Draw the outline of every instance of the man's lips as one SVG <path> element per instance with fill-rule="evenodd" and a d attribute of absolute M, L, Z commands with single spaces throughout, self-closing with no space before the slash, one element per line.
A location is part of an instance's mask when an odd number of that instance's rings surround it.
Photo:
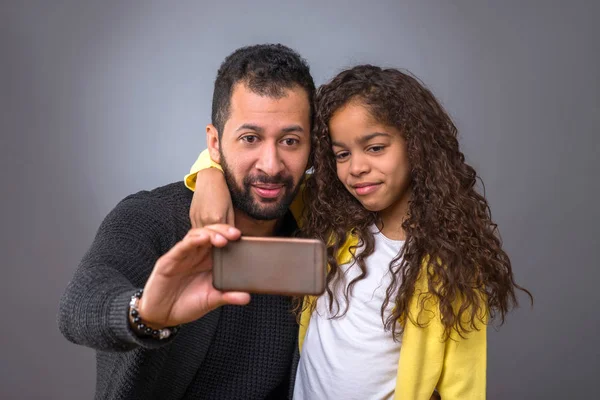
<path fill-rule="evenodd" d="M 278 197 L 283 190 L 284 186 L 280 184 L 253 184 L 252 187 L 260 197 L 269 199 Z"/>
<path fill-rule="evenodd" d="M 358 195 L 366 195 L 371 193 L 375 191 L 379 188 L 380 184 L 381 183 L 369 182 L 362 182 L 364 183 L 360 183 L 352 185 L 351 185 L 354 189 Z"/>

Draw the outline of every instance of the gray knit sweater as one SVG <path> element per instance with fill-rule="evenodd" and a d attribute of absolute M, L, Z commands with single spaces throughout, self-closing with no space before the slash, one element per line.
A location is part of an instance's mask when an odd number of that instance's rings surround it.
<path fill-rule="evenodd" d="M 127 318 L 128 303 L 135 290 L 144 286 L 157 259 L 182 238 L 190 228 L 189 210 L 192 194 L 182 183 L 175 183 L 132 195 L 119 203 L 104 220 L 91 247 L 79 265 L 61 300 L 58 319 L 60 330 L 69 341 L 96 349 L 97 361 L 96 399 L 274 399 L 287 397 L 293 355 L 297 348 L 297 325 L 291 311 L 290 299 L 282 296 L 253 295 L 250 305 L 244 307 L 228 306 L 222 307 L 183 327 L 175 337 L 166 341 L 139 338 L 130 330 Z M 297 226 L 289 212 L 278 235 L 289 236 Z"/>

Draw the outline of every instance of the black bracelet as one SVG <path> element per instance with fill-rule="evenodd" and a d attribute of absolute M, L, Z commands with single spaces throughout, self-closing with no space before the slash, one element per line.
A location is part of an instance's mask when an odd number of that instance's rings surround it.
<path fill-rule="evenodd" d="M 168 327 L 160 329 L 153 329 L 145 324 L 139 315 L 138 306 L 139 301 L 143 293 L 143 289 L 140 289 L 135 292 L 130 301 L 129 306 L 129 313 L 133 321 L 134 329 L 138 335 L 152 337 L 160 340 L 164 340 L 177 333 L 180 328 L 180 325 L 172 327 Z"/>

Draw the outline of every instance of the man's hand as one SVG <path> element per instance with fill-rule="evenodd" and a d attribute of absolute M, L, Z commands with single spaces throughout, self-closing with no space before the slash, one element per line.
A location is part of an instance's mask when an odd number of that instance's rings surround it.
<path fill-rule="evenodd" d="M 209 168 L 198 171 L 196 178 L 196 189 L 194 193 L 190 209 L 190 217 L 192 228 L 200 228 L 214 224 L 225 224 L 234 225 L 234 213 L 230 193 L 223 174 L 221 171 L 215 168 Z"/>
<path fill-rule="evenodd" d="M 226 245 L 229 240 L 237 240 L 241 234 L 239 230 L 231 226 L 225 225 L 213 225 L 203 228 L 190 230 L 187 235 L 168 252 L 158 259 L 145 287 L 138 309 L 141 319 L 149 326 L 155 329 L 187 323 L 198 319 L 217 307 L 227 304 L 244 305 L 250 301 L 250 294 L 240 292 L 222 292 L 214 288 L 212 284 L 212 261 L 211 250 L 213 246 L 222 247 Z"/>

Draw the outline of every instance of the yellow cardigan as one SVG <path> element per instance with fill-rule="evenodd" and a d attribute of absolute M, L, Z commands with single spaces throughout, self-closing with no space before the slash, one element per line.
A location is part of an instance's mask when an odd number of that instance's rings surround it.
<path fill-rule="evenodd" d="M 478 330 L 473 330 L 461 338 L 453 332 L 449 340 L 443 339 L 444 329 L 436 299 L 430 298 L 422 304 L 425 310 L 421 310 L 421 296 L 426 296 L 428 289 L 427 274 L 422 273 L 415 285 L 415 291 L 410 307 L 410 315 L 424 327 L 417 326 L 409 319 L 405 321 L 398 367 L 397 380 L 394 399 L 409 400 L 429 400 L 435 388 L 443 400 L 477 400 L 486 398 L 487 332 L 486 328 L 487 316 L 477 326 Z M 196 174 L 199 170 L 212 167 L 220 168 L 219 164 L 213 162 L 205 149 L 200 155 L 184 179 L 186 185 L 191 191 L 195 189 Z M 337 261 L 340 265 L 351 261 L 350 247 L 357 245 L 358 239 L 350 234 L 348 239 L 339 253 Z M 301 316 L 299 334 L 299 347 L 301 351 L 311 316 L 308 306 Z M 297 196 L 290 208 L 297 219 L 302 209 L 301 196 Z"/>

